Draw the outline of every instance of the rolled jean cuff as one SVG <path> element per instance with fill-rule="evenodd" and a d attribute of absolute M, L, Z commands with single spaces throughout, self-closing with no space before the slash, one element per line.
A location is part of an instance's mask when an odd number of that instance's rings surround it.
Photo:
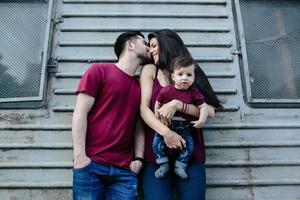
<path fill-rule="evenodd" d="M 187 163 L 179 162 L 181 161 L 176 161 L 175 163 L 175 167 L 180 168 L 186 169 L 188 165 Z"/>
<path fill-rule="evenodd" d="M 162 158 L 157 158 L 156 161 L 157 164 L 161 164 L 166 163 L 169 161 L 168 157 L 160 157 Z"/>

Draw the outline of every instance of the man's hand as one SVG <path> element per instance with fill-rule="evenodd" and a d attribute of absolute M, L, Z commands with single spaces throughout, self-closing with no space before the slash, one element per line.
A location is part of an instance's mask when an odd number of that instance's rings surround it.
<path fill-rule="evenodd" d="M 170 133 L 164 136 L 164 140 L 168 148 L 173 149 L 177 149 L 181 150 L 185 148 L 186 148 L 186 142 L 181 136 L 176 133 L 172 131 L 170 131 Z"/>
<path fill-rule="evenodd" d="M 181 106 L 181 102 L 177 100 L 173 100 L 167 103 L 162 106 L 157 110 L 159 117 L 161 121 L 164 125 L 169 126 L 171 124 L 171 120 L 175 113 L 179 108 Z"/>
<path fill-rule="evenodd" d="M 78 156 L 74 156 L 74 169 L 80 169 L 85 167 L 90 164 L 91 160 L 87 156 L 79 155 Z"/>
<path fill-rule="evenodd" d="M 130 166 L 130 170 L 136 174 L 138 174 L 142 168 L 143 164 L 142 162 L 138 160 L 133 160 L 135 161 L 131 161 Z"/>

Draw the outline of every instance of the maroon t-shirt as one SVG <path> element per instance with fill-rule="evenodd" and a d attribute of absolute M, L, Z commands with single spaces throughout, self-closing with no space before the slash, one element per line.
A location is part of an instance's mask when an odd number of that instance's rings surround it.
<path fill-rule="evenodd" d="M 88 115 L 88 119 L 86 141 L 86 152 L 88 157 L 93 161 L 106 165 L 116 166 L 129 169 L 129 165 L 134 155 L 134 134 L 137 118 L 139 114 L 139 109 L 141 92 L 139 84 L 134 76 L 130 76 L 121 70 L 114 64 L 93 64 L 85 73 L 81 79 L 77 91 L 77 93 L 83 92 L 95 98 L 95 101 Z"/>
<path fill-rule="evenodd" d="M 180 90 L 176 89 L 174 85 L 169 85 L 161 89 L 156 99 L 159 102 L 163 105 L 175 99 L 187 104 L 192 104 L 197 106 L 201 105 L 205 102 L 205 98 L 204 97 L 199 91 L 196 87 L 190 87 L 189 89 L 185 90 Z M 195 117 L 179 112 L 177 112 L 176 115 L 184 118 L 187 120 L 195 120 Z"/>
<path fill-rule="evenodd" d="M 193 127 L 192 131 L 192 135 L 194 143 L 194 149 L 193 153 L 192 160 L 198 163 L 204 163 L 205 161 L 205 149 L 202 129 L 194 129 Z M 153 153 L 152 146 L 152 144 L 154 136 L 154 131 L 150 128 L 148 126 L 147 131 L 145 143 L 145 160 L 148 162 L 155 163 L 156 158 L 155 157 Z M 163 87 L 162 87 L 157 79 L 155 79 L 153 85 L 151 101 L 151 108 L 153 112 L 154 108 L 154 107 L 157 96 Z"/>

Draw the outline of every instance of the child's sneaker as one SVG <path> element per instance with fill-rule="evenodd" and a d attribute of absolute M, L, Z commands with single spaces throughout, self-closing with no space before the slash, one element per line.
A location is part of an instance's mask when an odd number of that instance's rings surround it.
<path fill-rule="evenodd" d="M 174 171 L 176 175 L 177 175 L 181 178 L 183 179 L 187 179 L 188 175 L 186 174 L 185 169 L 181 168 L 175 167 Z"/>
<path fill-rule="evenodd" d="M 169 165 L 168 164 L 164 164 L 162 165 L 156 170 L 155 175 L 156 178 L 163 178 L 165 175 L 169 170 Z"/>

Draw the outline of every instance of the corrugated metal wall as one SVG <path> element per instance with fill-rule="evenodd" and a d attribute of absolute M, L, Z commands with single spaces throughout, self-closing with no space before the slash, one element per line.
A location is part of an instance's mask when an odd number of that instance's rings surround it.
<path fill-rule="evenodd" d="M 71 199 L 71 169 L 72 165 L 71 122 L 72 113 L 75 101 L 75 89 L 80 77 L 92 62 L 114 62 L 113 42 L 120 33 L 127 30 L 140 30 L 146 33 L 163 28 L 170 28 L 176 30 L 183 39 L 192 53 L 209 77 L 213 87 L 220 97 L 226 100 L 225 109 L 217 113 L 216 118 L 209 121 L 205 130 L 205 138 L 207 150 L 207 199 L 229 200 L 240 199 L 300 199 L 300 140 L 299 109 L 252 109 L 243 100 L 242 82 L 238 55 L 233 54 L 237 47 L 232 7 L 232 2 L 228 0 L 127 0 L 120 1 L 114 0 L 107 1 L 92 0 L 61 0 L 56 2 L 55 25 L 52 52 L 52 57 L 58 63 L 56 72 L 50 74 L 48 81 L 48 90 L 47 101 L 42 109 L 30 110 L 1 110 L 0 117 L 0 199 Z"/>

